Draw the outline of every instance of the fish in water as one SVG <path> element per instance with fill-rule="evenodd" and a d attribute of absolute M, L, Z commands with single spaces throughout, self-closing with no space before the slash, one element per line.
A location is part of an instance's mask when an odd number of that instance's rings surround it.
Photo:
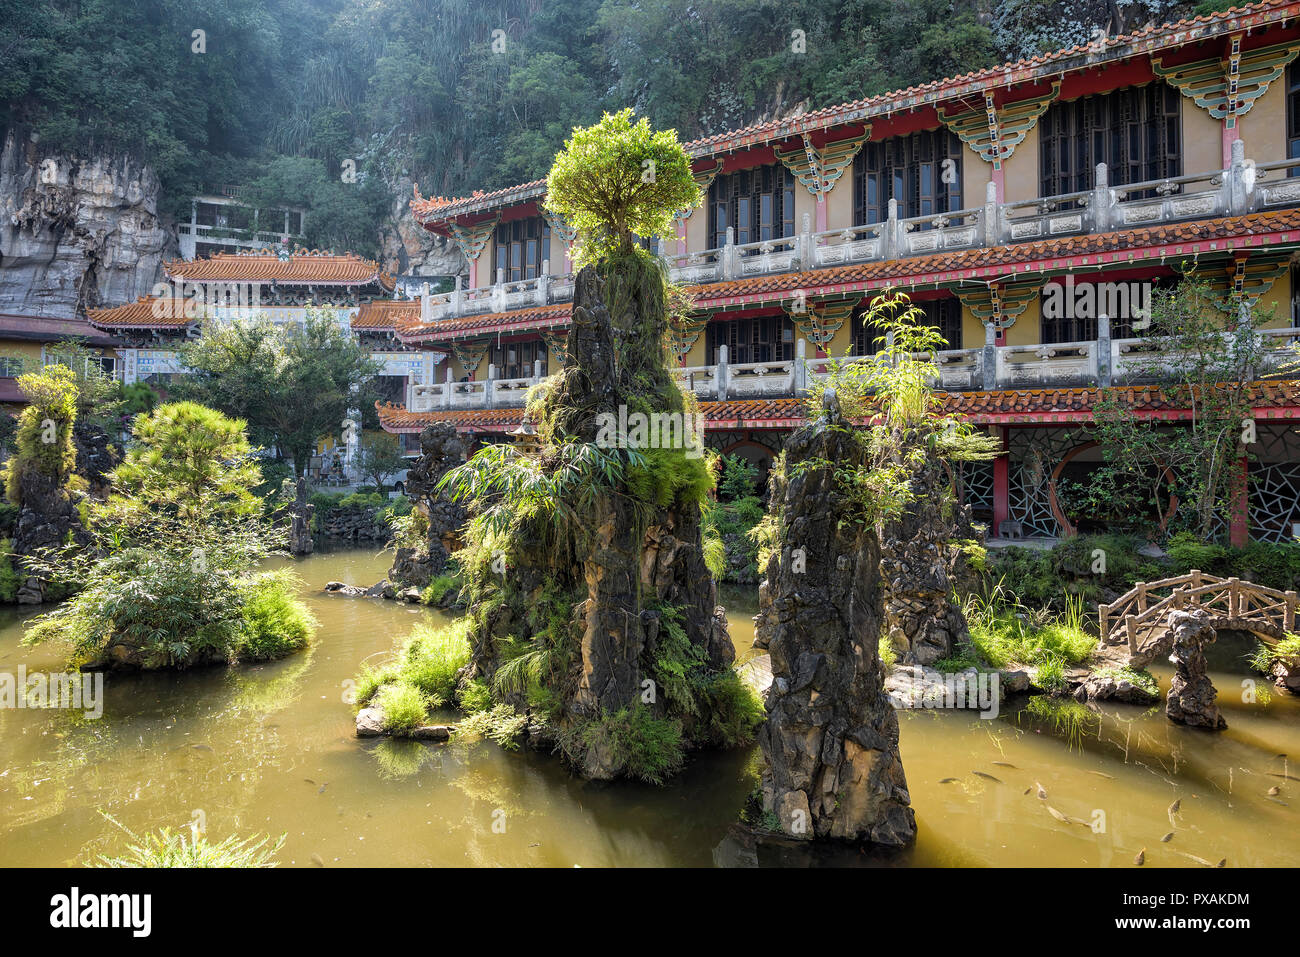
<path fill-rule="evenodd" d="M 1267 792 L 1268 796 L 1277 796 L 1280 792 L 1280 787 L 1276 786 L 1271 786 Z"/>
<path fill-rule="evenodd" d="M 992 761 L 992 765 L 1018 770 L 1017 766 L 1006 762 L 998 761 Z"/>
<path fill-rule="evenodd" d="M 959 779 L 953 777 L 950 777 L 942 779 L 937 783 L 944 784 L 955 783 L 959 781 Z"/>
<path fill-rule="evenodd" d="M 1092 770 L 1088 772 L 1088 773 L 1107 779 L 1114 780 L 1114 776 L 1100 771 Z"/>
<path fill-rule="evenodd" d="M 1137 866 L 1143 866 L 1145 862 L 1145 847 L 1139 851 L 1134 860 L 1134 864 Z"/>
<path fill-rule="evenodd" d="M 1278 777 L 1285 780 L 1300 781 L 1300 778 L 1281 772 L 1266 772 L 1271 776 Z"/>
<path fill-rule="evenodd" d="M 1181 799 L 1177 799 L 1168 807 L 1167 811 L 1168 815 L 1173 816 L 1179 812 L 1181 804 Z"/>
<path fill-rule="evenodd" d="M 1046 804 L 1046 808 L 1051 815 L 1056 819 L 1064 823 L 1070 823 L 1070 818 L 1066 815 L 1052 806 Z"/>
<path fill-rule="evenodd" d="M 976 770 L 971 772 L 971 773 L 982 778 L 984 778 L 999 784 L 1003 783 L 999 779 L 992 775 L 987 773 Z"/>
<path fill-rule="evenodd" d="M 317 853 L 313 853 L 310 859 L 313 864 L 318 867 L 325 867 L 325 863 L 322 857 Z"/>
<path fill-rule="evenodd" d="M 1161 843 L 1167 843 L 1173 839 L 1175 832 L 1172 831 L 1165 834 L 1161 839 Z"/>
<path fill-rule="evenodd" d="M 323 794 L 328 785 L 328 781 L 320 786 L 318 790 L 318 794 Z"/>
<path fill-rule="evenodd" d="M 194 750 L 210 752 L 213 750 L 211 747 L 203 744 L 196 744 L 191 746 Z"/>
<path fill-rule="evenodd" d="M 1226 866 L 1226 858 L 1222 859 L 1218 864 L 1216 864 L 1198 856 L 1183 852 L 1179 852 L 1183 856 L 1190 860 L 1203 866 L 1212 868 Z"/>
<path fill-rule="evenodd" d="M 1025 795 L 1029 795 L 1032 790 L 1033 790 L 1032 787 L 1028 787 L 1024 790 L 1023 794 Z"/>
<path fill-rule="evenodd" d="M 304 778 L 303 780 L 307 783 L 308 783 L 314 786 L 316 785 L 316 783 L 313 779 L 309 778 Z"/>
<path fill-rule="evenodd" d="M 1046 800 L 1048 796 L 1047 792 L 1040 782 L 1034 782 L 1037 789 L 1037 797 L 1042 800 Z"/>

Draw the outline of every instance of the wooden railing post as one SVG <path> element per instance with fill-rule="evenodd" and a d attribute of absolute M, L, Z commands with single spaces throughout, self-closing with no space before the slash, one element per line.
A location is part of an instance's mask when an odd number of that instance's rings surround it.
<path fill-rule="evenodd" d="M 1103 646 L 1108 643 L 1109 629 L 1109 620 L 1110 606 L 1107 604 L 1100 604 L 1098 608 L 1100 642 Z"/>
<path fill-rule="evenodd" d="M 1229 618 L 1234 619 L 1238 617 L 1239 595 L 1239 579 L 1235 578 L 1228 578 Z"/>
<path fill-rule="evenodd" d="M 1137 628 L 1137 616 L 1129 615 L 1125 618 L 1126 626 L 1128 647 L 1131 654 L 1135 654 L 1137 650 L 1137 638 L 1136 634 Z"/>
<path fill-rule="evenodd" d="M 1147 609 L 1147 584 L 1144 582 L 1137 585 L 1138 592 L 1137 599 L 1139 613 L 1144 613 Z"/>
<path fill-rule="evenodd" d="M 1286 592 L 1286 603 L 1284 609 L 1284 630 L 1288 633 L 1294 632 L 1297 601 L 1297 592 L 1293 590 Z"/>

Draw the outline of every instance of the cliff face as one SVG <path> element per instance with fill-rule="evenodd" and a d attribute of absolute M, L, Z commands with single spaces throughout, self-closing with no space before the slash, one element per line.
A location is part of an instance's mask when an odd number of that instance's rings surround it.
<path fill-rule="evenodd" d="M 123 155 L 74 156 L 47 152 L 28 139 L 9 130 L 0 151 L 0 312 L 66 316 L 90 306 L 119 304 L 147 294 L 162 275 L 160 262 L 177 254 L 176 232 L 160 221 L 157 210 L 160 183 L 151 168 Z"/>
<path fill-rule="evenodd" d="M 385 220 L 379 227 L 380 262 L 397 276 L 424 277 L 461 276 L 467 283 L 469 273 L 469 263 L 454 243 L 423 228 L 415 219 L 408 205 L 413 193 L 413 181 L 408 177 L 402 177 L 395 183 L 393 194 L 394 198 Z"/>

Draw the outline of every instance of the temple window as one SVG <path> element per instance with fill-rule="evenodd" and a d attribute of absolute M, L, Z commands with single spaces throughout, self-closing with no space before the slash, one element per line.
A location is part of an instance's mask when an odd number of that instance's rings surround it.
<path fill-rule="evenodd" d="M 547 365 L 547 354 L 545 342 L 540 339 L 522 342 L 506 342 L 492 347 L 490 360 L 495 367 L 498 378 L 513 379 L 528 378 L 533 375 L 534 362 L 540 360 L 542 364 L 542 372 L 546 375 Z"/>
<path fill-rule="evenodd" d="M 938 328 L 947 343 L 943 350 L 958 350 L 963 348 L 962 326 L 963 320 L 960 300 L 952 297 L 941 299 L 912 301 L 907 308 L 914 307 L 922 313 L 917 322 Z M 862 315 L 870 304 L 865 300 L 854 312 L 851 321 L 853 333 L 853 354 L 857 356 L 875 355 L 879 350 L 881 344 L 874 341 L 884 334 L 877 327 L 864 325 Z"/>
<path fill-rule="evenodd" d="M 708 190 L 709 231 L 712 249 L 726 245 L 726 231 L 729 226 L 735 230 L 735 243 L 743 244 L 790 236 L 795 234 L 794 189 L 794 176 L 784 166 L 770 165 L 716 177 Z"/>
<path fill-rule="evenodd" d="M 539 216 L 502 223 L 497 226 L 494 233 L 494 282 L 498 275 L 504 275 L 505 282 L 513 282 L 535 278 L 541 275 L 542 265 L 549 255 L 550 230 L 544 219 Z"/>
<path fill-rule="evenodd" d="M 1114 186 L 1182 176 L 1180 93 L 1173 87 L 1160 81 L 1052 105 L 1040 119 L 1040 197 L 1052 197 L 1090 190 L 1095 186 L 1095 166 L 1104 161 L 1108 166 L 1109 184 Z"/>
<path fill-rule="evenodd" d="M 961 179 L 962 150 L 960 140 L 945 128 L 866 143 L 854 161 L 854 224 L 859 226 L 885 221 L 888 217 L 888 206 L 890 198 L 897 199 L 899 219 L 940 214 L 962 208 Z"/>
<path fill-rule="evenodd" d="M 794 357 L 795 328 L 788 315 L 783 314 L 711 322 L 707 327 L 707 352 L 710 365 L 719 362 L 719 346 L 727 345 L 729 364 L 787 361 Z"/>

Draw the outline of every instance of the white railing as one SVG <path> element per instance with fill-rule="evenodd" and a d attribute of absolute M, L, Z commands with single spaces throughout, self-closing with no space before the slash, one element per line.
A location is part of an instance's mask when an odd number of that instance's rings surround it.
<path fill-rule="evenodd" d="M 799 235 L 736 244 L 734 229 L 727 229 L 726 243 L 719 248 L 662 254 L 674 282 L 704 284 L 748 277 L 1034 241 L 1056 237 L 1254 212 L 1266 209 L 1300 205 L 1300 159 L 1257 165 L 1245 158 L 1242 140 L 1234 142 L 1228 168 L 1112 187 L 1105 163 L 1096 167 L 1092 189 L 1045 198 L 999 203 L 991 182 L 982 206 L 939 214 L 899 219 L 897 204 L 891 200 L 883 222 L 813 233 L 806 214 Z M 550 276 L 549 262 L 543 263 L 540 277 L 507 283 L 500 273 L 492 286 L 469 290 L 457 286 L 453 292 L 422 296 L 422 322 L 570 301 L 573 294 L 573 275 Z"/>

